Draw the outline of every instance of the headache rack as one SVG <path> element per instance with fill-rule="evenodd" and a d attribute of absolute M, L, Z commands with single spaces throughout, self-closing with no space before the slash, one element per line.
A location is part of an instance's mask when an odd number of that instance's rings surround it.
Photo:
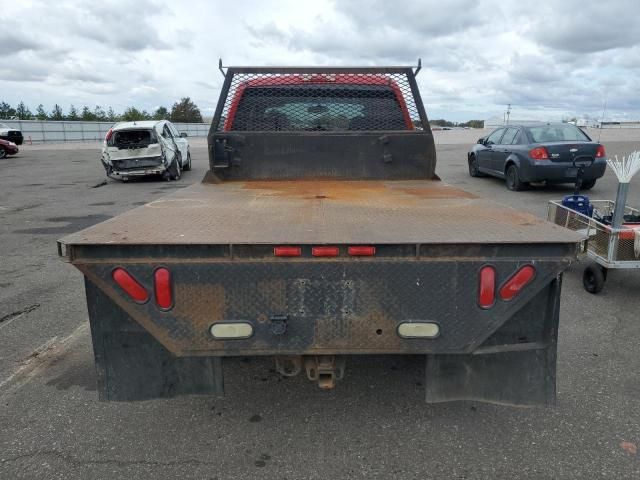
<path fill-rule="evenodd" d="M 386 67 L 236 67 L 220 68 L 224 75 L 224 82 L 208 137 L 210 170 L 218 180 L 287 179 L 315 178 L 348 179 L 431 179 L 435 176 L 435 148 L 425 109 L 415 79 L 421 63 L 415 68 L 408 66 Z"/>
<path fill-rule="evenodd" d="M 228 67 L 224 68 L 220 59 L 220 69 L 224 76 L 224 83 L 211 127 L 210 133 L 233 130 L 274 131 L 326 130 L 337 131 L 388 130 L 411 129 L 428 125 L 426 114 L 415 79 L 421 68 L 420 59 L 416 68 L 408 66 L 380 67 Z M 402 122 L 391 123 L 386 106 L 390 106 L 389 102 L 395 102 L 402 114 Z M 247 126 L 247 119 L 236 119 L 240 102 L 251 103 L 244 106 L 245 116 L 253 114 L 252 122 Z M 334 101 L 327 107 L 320 102 L 314 105 L 317 99 Z M 324 118 L 326 122 L 318 124 L 318 128 L 311 128 L 318 118 Z M 278 122 L 279 117 L 287 117 L 288 123 Z M 357 121 L 358 117 L 367 117 L 367 122 Z M 233 124 L 239 120 L 244 120 L 242 125 Z"/>

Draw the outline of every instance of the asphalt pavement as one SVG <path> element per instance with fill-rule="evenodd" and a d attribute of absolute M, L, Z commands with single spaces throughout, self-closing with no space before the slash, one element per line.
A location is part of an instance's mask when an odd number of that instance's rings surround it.
<path fill-rule="evenodd" d="M 79 271 L 57 258 L 56 239 L 201 180 L 207 168 L 206 149 L 200 141 L 192 147 L 193 169 L 176 182 L 149 180 L 125 183 L 107 180 L 98 161 L 98 146 L 61 145 L 54 148 L 23 148 L 21 154 L 0 161 L 0 479 L 118 479 L 122 478 L 241 479 L 476 479 L 640 478 L 640 270 L 610 272 L 604 291 L 595 297 L 581 288 L 582 264 L 574 264 L 564 277 L 558 352 L 558 404 L 553 407 L 519 408 L 468 402 L 428 405 L 424 402 L 424 365 L 419 357 L 355 357 L 348 360 L 346 377 L 334 391 L 322 391 L 302 376 L 283 380 L 274 370 L 270 359 L 238 358 L 225 362 L 226 398 L 182 398 L 131 403 L 98 403 L 82 276 Z M 571 186 L 540 187 L 521 192 L 508 192 L 500 179 L 469 178 L 466 167 L 466 144 L 438 145 L 438 173 L 445 182 L 545 218 L 547 201 L 571 193 Z M 590 193 L 593 199 L 615 199 L 616 179 L 609 171 Z M 640 148 L 640 142 L 608 142 L 608 152 L 622 154 Z M 640 174 L 631 184 L 629 203 L 640 206 Z"/>

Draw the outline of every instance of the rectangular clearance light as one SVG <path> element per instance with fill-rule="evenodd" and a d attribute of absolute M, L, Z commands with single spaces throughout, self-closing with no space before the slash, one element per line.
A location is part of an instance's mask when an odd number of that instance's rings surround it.
<path fill-rule="evenodd" d="M 312 247 L 312 256 L 317 257 L 335 257 L 339 255 L 339 248 L 335 246 L 321 246 L 317 247 Z"/>
<path fill-rule="evenodd" d="M 374 256 L 376 252 L 376 248 L 373 246 L 349 246 L 348 249 L 348 254 L 352 256 Z"/>
<path fill-rule="evenodd" d="M 287 246 L 279 246 L 274 248 L 274 255 L 280 257 L 297 257 L 301 256 L 301 247 Z"/>
<path fill-rule="evenodd" d="M 438 336 L 440 332 L 438 323 L 429 322 L 404 322 L 399 325 L 397 331 L 398 335 L 403 338 L 434 338 Z"/>
<path fill-rule="evenodd" d="M 253 326 L 247 322 L 222 322 L 213 324 L 210 328 L 211 335 L 216 339 L 245 339 L 251 337 L 253 334 Z"/>

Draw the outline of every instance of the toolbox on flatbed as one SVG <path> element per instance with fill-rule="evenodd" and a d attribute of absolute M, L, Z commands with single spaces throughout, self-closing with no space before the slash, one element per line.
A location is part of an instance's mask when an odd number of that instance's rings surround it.
<path fill-rule="evenodd" d="M 527 214 L 485 200 L 441 182 L 435 174 L 434 143 L 411 68 L 240 68 L 229 68 L 209 137 L 210 171 L 202 182 L 67 237 L 59 241 L 59 253 L 84 273 L 101 399 L 132 400 L 186 394 L 223 394 L 222 357 L 244 355 L 274 355 L 278 371 L 289 376 L 303 371 L 326 389 L 344 375 L 344 356 L 359 354 L 417 354 L 425 356 L 427 401 L 471 399 L 518 404 L 552 403 L 555 399 L 555 368 L 561 273 L 576 256 L 582 236 Z"/>

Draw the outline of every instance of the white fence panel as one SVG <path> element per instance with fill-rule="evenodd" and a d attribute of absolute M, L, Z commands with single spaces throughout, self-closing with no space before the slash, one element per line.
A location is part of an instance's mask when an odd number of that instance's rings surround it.
<path fill-rule="evenodd" d="M 0 123 L 22 131 L 26 143 L 67 142 L 77 142 L 102 141 L 113 122 L 58 121 L 18 120 L 6 120 L 0 119 Z M 179 132 L 186 132 L 189 137 L 206 137 L 211 126 L 207 123 L 174 123 Z"/>

